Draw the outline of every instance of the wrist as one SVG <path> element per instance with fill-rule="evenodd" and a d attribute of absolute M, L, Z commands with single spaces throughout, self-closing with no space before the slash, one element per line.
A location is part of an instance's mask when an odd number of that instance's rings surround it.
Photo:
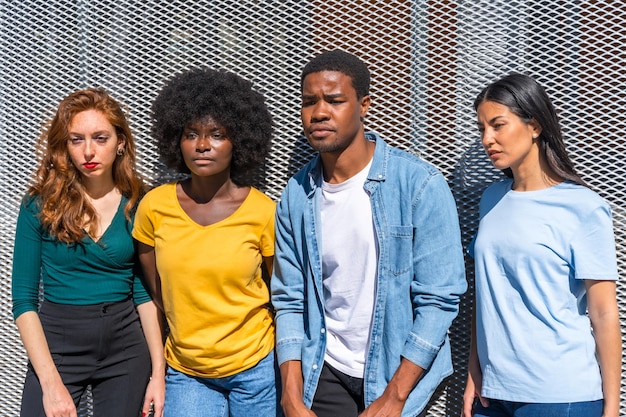
<path fill-rule="evenodd" d="M 411 391 L 398 385 L 395 381 L 390 381 L 385 390 L 386 394 L 392 399 L 399 402 L 406 402 Z"/>
<path fill-rule="evenodd" d="M 63 385 L 64 387 L 64 384 L 60 376 L 57 372 L 55 372 L 43 377 L 38 377 L 42 390 L 47 390 L 56 386 Z"/>

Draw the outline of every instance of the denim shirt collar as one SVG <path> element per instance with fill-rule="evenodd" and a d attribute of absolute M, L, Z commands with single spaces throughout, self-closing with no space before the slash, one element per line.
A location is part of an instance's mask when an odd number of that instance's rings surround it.
<path fill-rule="evenodd" d="M 377 133 L 371 132 L 365 132 L 366 139 L 372 141 L 376 144 L 371 167 L 368 174 L 368 181 L 384 181 L 386 177 L 387 166 L 387 162 L 384 156 L 388 146 L 382 138 Z M 319 152 L 311 162 L 311 169 L 309 173 L 309 190 L 307 190 L 307 195 L 310 199 L 314 195 L 317 188 L 321 186 L 323 180 L 322 173 L 322 161 Z"/>

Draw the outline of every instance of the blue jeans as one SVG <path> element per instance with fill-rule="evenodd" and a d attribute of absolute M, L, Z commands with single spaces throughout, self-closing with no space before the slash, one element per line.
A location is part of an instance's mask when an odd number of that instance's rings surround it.
<path fill-rule="evenodd" d="M 526 403 L 506 401 L 490 399 L 490 403 L 489 407 L 485 408 L 478 401 L 474 407 L 474 417 L 601 417 L 603 408 L 603 400 L 583 402 L 563 403 Z"/>
<path fill-rule="evenodd" d="M 164 417 L 178 417 L 182 416 L 205 417 L 244 417 L 261 416 L 266 417 L 282 416 L 277 389 L 280 385 L 275 360 L 274 351 L 251 368 L 231 376 L 219 378 L 206 378 L 191 376 L 168 367 L 166 378 L 166 388 L 164 412 Z"/>

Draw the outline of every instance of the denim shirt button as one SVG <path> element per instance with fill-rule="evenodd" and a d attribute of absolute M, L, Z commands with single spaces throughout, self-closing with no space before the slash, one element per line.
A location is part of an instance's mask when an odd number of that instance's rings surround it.
<path fill-rule="evenodd" d="M 323 328 L 320 330 L 321 334 L 324 334 L 325 333 L 325 329 Z"/>
<path fill-rule="evenodd" d="M 316 370 L 318 368 L 317 364 L 314 364 L 312 367 L 313 370 Z"/>

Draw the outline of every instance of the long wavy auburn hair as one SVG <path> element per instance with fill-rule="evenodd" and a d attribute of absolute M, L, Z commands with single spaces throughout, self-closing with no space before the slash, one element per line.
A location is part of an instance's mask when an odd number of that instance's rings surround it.
<path fill-rule="evenodd" d="M 71 161 L 68 150 L 69 127 L 74 116 L 86 110 L 95 110 L 103 113 L 114 128 L 119 139 L 124 141 L 124 153 L 117 156 L 113 165 L 113 180 L 117 188 L 128 200 L 124 210 L 126 218 L 130 221 L 137 202 L 144 192 L 144 185 L 136 170 L 136 152 L 130 128 L 125 115 L 117 101 L 110 97 L 103 88 L 89 88 L 71 93 L 60 102 L 56 113 L 39 139 L 38 146 L 43 157 L 37 170 L 34 183 L 28 188 L 29 195 L 38 197 L 41 205 L 40 220 L 43 226 L 49 234 L 60 241 L 70 244 L 80 242 L 86 235 L 85 230 L 97 230 L 98 214 L 87 198 L 82 176 Z"/>

